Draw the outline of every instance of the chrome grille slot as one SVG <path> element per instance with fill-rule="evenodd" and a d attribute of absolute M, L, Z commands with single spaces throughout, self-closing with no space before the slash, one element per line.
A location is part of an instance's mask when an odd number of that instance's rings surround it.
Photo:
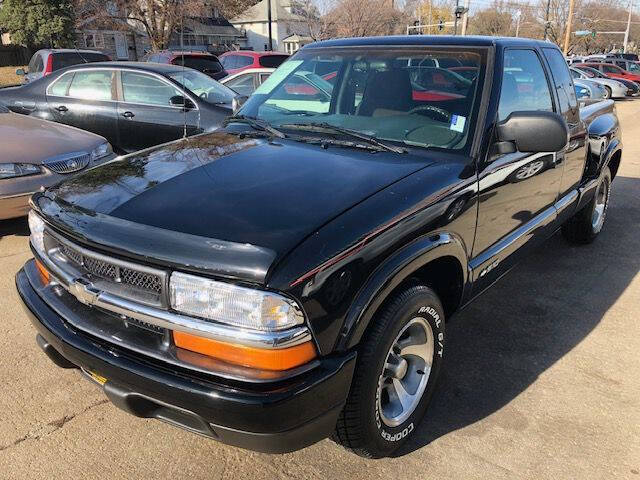
<path fill-rule="evenodd" d="M 61 268 L 72 271 L 74 275 L 83 277 L 99 289 L 125 299 L 151 306 L 162 307 L 167 307 L 167 297 L 165 289 L 167 273 L 163 271 L 104 255 L 79 246 L 66 239 L 50 231 L 45 231 L 45 244 L 49 258 Z"/>
<path fill-rule="evenodd" d="M 60 157 L 54 157 L 43 162 L 44 166 L 56 173 L 61 174 L 66 174 L 76 172 L 86 167 L 90 161 L 90 154 L 84 153 L 74 153 L 76 154 L 71 154 Z"/>

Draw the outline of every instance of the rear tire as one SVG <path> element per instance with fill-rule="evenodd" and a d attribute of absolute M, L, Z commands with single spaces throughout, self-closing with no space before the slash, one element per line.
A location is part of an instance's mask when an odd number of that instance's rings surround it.
<path fill-rule="evenodd" d="M 416 429 L 425 413 L 433 393 L 442 363 L 444 347 L 444 312 L 440 301 L 435 293 L 428 287 L 420 285 L 410 287 L 394 295 L 375 316 L 359 347 L 357 364 L 348 399 L 338 420 L 332 440 L 361 456 L 369 458 L 378 458 L 387 456 L 406 442 Z"/>
<path fill-rule="evenodd" d="M 606 92 L 604 96 L 604 99 L 608 99 L 612 98 L 612 92 L 611 88 L 605 85 L 604 87 Z"/>
<path fill-rule="evenodd" d="M 609 203 L 611 188 L 611 173 L 609 167 L 605 167 L 600 177 L 594 198 L 563 225 L 562 230 L 563 235 L 569 242 L 577 244 L 587 244 L 593 242 L 603 228 Z"/>

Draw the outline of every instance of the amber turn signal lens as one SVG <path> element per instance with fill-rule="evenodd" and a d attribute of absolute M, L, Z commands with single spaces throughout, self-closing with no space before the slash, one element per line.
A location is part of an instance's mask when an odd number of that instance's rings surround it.
<path fill-rule="evenodd" d="M 45 267 L 40 261 L 36 259 L 35 262 L 37 268 L 41 279 L 43 283 L 43 284 L 47 285 L 50 281 L 50 275 L 48 271 Z"/>
<path fill-rule="evenodd" d="M 310 341 L 291 347 L 279 349 L 263 349 L 222 342 L 177 331 L 173 331 L 174 344 L 178 347 L 212 357 L 229 363 L 257 369 L 280 371 L 290 369 L 305 364 L 317 356 L 313 343 Z"/>

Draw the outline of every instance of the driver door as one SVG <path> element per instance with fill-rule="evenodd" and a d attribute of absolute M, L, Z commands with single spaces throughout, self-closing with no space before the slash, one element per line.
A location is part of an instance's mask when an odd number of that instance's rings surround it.
<path fill-rule="evenodd" d="M 170 99 L 175 96 L 185 96 L 184 92 L 159 76 L 136 71 L 122 70 L 120 74 L 120 100 L 117 107 L 119 143 L 120 147 L 126 151 L 131 152 L 178 139 L 183 137 L 186 123 L 187 135 L 193 135 L 199 131 L 199 111 L 197 107 L 186 111 L 182 107 L 170 105 Z"/>
<path fill-rule="evenodd" d="M 546 237 L 556 217 L 555 203 L 559 194 L 563 170 L 563 155 L 556 152 L 531 153 L 517 152 L 500 154 L 496 149 L 490 149 L 486 159 L 479 167 L 478 189 L 479 193 L 479 204 L 476 236 L 470 265 L 473 270 L 475 294 L 481 292 L 510 267 L 525 250 Z M 506 49 L 504 55 L 504 66 L 497 122 L 503 121 L 514 111 L 554 111 L 554 96 L 552 92 L 550 78 L 546 73 L 539 55 L 534 49 Z"/>

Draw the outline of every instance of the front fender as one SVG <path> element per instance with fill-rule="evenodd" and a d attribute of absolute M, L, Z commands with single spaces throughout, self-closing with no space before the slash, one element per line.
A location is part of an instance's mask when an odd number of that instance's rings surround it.
<path fill-rule="evenodd" d="M 454 257 L 460 264 L 463 277 L 463 288 L 467 290 L 468 280 L 468 258 L 463 242 L 457 235 L 447 232 L 441 232 L 418 238 L 390 257 L 381 265 L 375 271 L 358 293 L 347 314 L 337 347 L 338 350 L 348 349 L 357 345 L 368 326 L 374 314 L 393 290 L 420 268 L 437 259 L 445 257 Z"/>

